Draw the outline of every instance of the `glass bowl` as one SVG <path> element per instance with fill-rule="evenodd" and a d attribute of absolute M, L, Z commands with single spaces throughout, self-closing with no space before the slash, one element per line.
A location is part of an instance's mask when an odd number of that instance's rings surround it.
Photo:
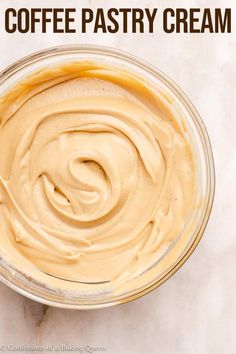
<path fill-rule="evenodd" d="M 165 97 L 170 98 L 179 118 L 185 126 L 192 142 L 196 159 L 197 183 L 196 207 L 192 212 L 191 220 L 186 225 L 179 240 L 171 248 L 156 264 L 135 279 L 135 286 L 131 284 L 132 280 L 117 292 L 99 292 L 91 294 L 82 294 L 75 290 L 69 293 L 58 289 L 49 289 L 43 284 L 23 274 L 11 264 L 9 264 L 0 256 L 0 280 L 14 290 L 36 301 L 49 305 L 63 308 L 82 309 L 90 309 L 110 306 L 127 302 L 140 297 L 158 287 L 175 273 L 189 257 L 196 247 L 202 236 L 210 215 L 213 202 L 215 186 L 214 163 L 209 138 L 205 127 L 198 113 L 188 98 L 174 82 L 164 74 L 149 64 L 131 55 L 116 49 L 101 46 L 71 45 L 50 48 L 25 57 L 11 65 L 0 73 L 0 96 L 4 95 L 10 88 L 37 70 L 60 63 L 84 60 L 98 61 L 104 65 L 115 66 L 134 73 L 156 88 Z"/>

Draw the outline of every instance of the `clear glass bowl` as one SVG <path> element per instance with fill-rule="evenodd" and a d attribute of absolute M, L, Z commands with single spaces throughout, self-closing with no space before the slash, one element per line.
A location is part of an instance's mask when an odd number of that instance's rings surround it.
<path fill-rule="evenodd" d="M 171 98 L 176 109 L 187 128 L 188 133 L 191 137 L 197 161 L 198 187 L 196 201 L 198 207 L 194 208 L 190 222 L 185 228 L 181 237 L 181 245 L 178 241 L 165 256 L 152 268 L 143 273 L 132 287 L 132 281 L 122 290 L 118 293 L 102 293 L 94 295 L 82 295 L 77 292 L 68 294 L 47 288 L 43 285 L 26 276 L 5 261 L 0 257 L 0 280 L 7 285 L 18 292 L 36 301 L 49 305 L 63 308 L 88 309 L 110 306 L 127 302 L 140 297 L 158 287 L 178 270 L 195 249 L 201 238 L 209 218 L 213 202 L 215 186 L 214 163 L 210 143 L 206 129 L 198 113 L 190 101 L 177 85 L 164 74 L 154 67 L 139 59 L 122 51 L 106 47 L 96 46 L 74 45 L 70 46 L 61 46 L 47 49 L 25 57 L 7 68 L 0 73 L 0 97 L 17 83 L 29 76 L 32 72 L 51 65 L 72 61 L 86 60 L 97 61 L 101 63 L 118 67 L 136 73 L 157 88 L 163 96 Z"/>

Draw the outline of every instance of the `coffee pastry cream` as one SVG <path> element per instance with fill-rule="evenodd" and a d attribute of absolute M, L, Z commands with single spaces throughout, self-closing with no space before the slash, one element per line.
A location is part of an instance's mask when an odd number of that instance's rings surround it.
<path fill-rule="evenodd" d="M 98 62 L 81 61 L 55 65 L 35 72 L 10 89 L 0 98 L 0 256 L 27 276 L 40 279 L 49 287 L 57 279 L 66 282 L 68 289 L 73 282 L 78 289 L 85 284 L 108 284 L 114 289 L 131 279 L 137 278 L 158 262 L 179 237 L 188 220 L 195 199 L 196 178 L 193 148 L 185 128 L 177 119 L 171 100 L 139 76 L 115 66 L 107 66 Z"/>

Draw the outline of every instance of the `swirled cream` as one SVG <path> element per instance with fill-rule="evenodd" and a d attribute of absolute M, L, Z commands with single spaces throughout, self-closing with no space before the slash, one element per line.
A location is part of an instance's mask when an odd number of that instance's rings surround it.
<path fill-rule="evenodd" d="M 108 283 L 118 284 L 137 277 L 158 262 L 179 237 L 187 222 L 193 204 L 195 189 L 195 171 L 192 148 L 188 136 L 177 120 L 171 101 L 142 79 L 131 73 L 115 67 L 110 67 L 88 62 L 78 62 L 54 66 L 35 73 L 11 89 L 0 101 L 0 147 L 0 249 L 1 255 L 32 275 L 35 270 L 44 274 L 44 281 L 49 285 L 53 278 L 76 282 L 78 288 L 83 283 L 89 284 Z"/>

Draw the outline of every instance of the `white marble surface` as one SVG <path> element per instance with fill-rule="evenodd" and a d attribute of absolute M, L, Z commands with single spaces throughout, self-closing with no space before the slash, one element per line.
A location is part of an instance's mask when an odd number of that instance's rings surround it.
<path fill-rule="evenodd" d="M 109 7 L 149 6 L 156 7 L 183 6 L 228 7 L 233 8 L 233 33 L 228 35 L 169 35 L 161 33 L 137 35 L 77 35 L 8 35 L 2 30 L 3 10 L 8 7 L 21 6 L 49 6 L 49 1 L 1 0 L 0 5 L 0 69 L 26 54 L 49 46 L 68 43 L 86 43 L 107 45 L 129 51 L 153 64 L 173 78 L 187 94 L 196 106 L 203 118 L 210 135 L 215 159 L 217 184 L 214 208 L 204 236 L 198 248 L 177 274 L 160 288 L 143 298 L 128 304 L 112 308 L 88 312 L 63 310 L 43 306 L 27 299 L 0 284 L 0 349 L 3 344 L 21 345 L 26 344 L 43 345 L 52 344 L 57 345 L 64 344 L 104 346 L 108 354 L 231 354 L 236 353 L 236 341 L 235 337 L 236 319 L 236 235 L 235 231 L 236 181 L 236 60 L 235 1 L 218 0 L 206 1 L 183 0 L 139 1 L 102 1 L 50 0 L 50 6 L 103 6 L 109 3 Z"/>

